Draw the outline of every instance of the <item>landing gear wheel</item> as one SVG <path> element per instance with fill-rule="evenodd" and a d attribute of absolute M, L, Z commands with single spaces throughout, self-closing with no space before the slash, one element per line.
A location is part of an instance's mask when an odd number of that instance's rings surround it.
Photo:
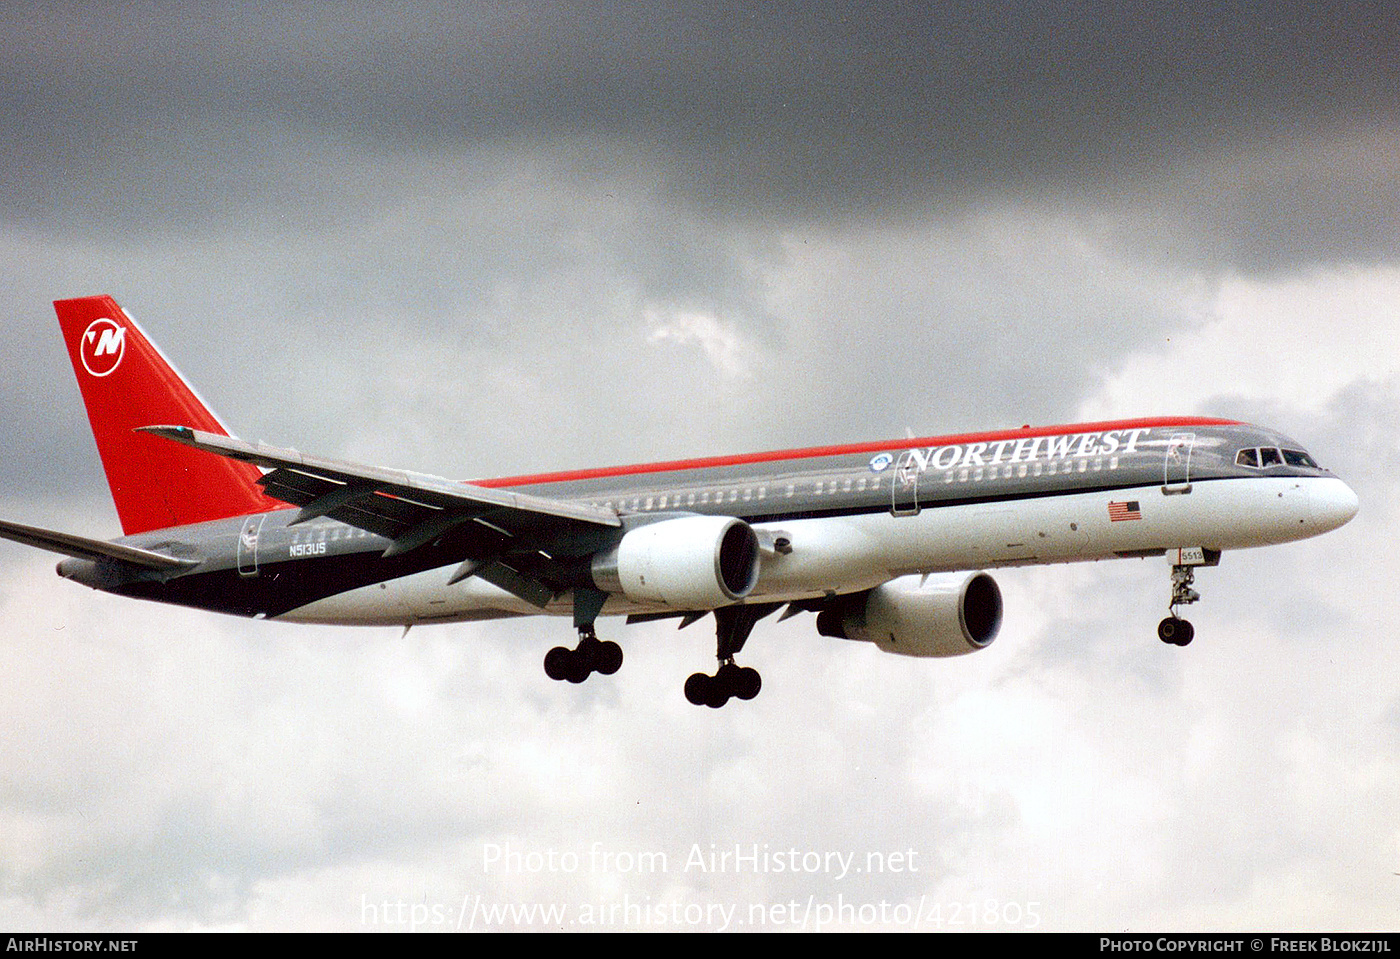
<path fill-rule="evenodd" d="M 734 689 L 734 693 L 737 698 L 746 701 L 754 699 L 761 689 L 761 677 L 757 670 L 750 667 L 739 668 Z"/>
<path fill-rule="evenodd" d="M 573 653 L 576 661 L 584 666 L 587 672 L 591 673 L 595 669 L 598 658 L 598 651 L 601 644 L 595 636 L 583 635 Z"/>
<path fill-rule="evenodd" d="M 1189 621 L 1181 620 L 1183 628 L 1176 644 L 1181 647 L 1185 647 L 1191 643 L 1194 637 L 1194 627 Z"/>
<path fill-rule="evenodd" d="M 713 676 L 702 674 L 695 674 L 703 681 L 697 683 L 699 700 L 696 704 L 707 706 L 714 709 L 720 708 L 726 704 L 731 696 L 730 683 L 723 667 Z M 687 685 L 687 695 L 690 695 L 690 681 Z"/>
<path fill-rule="evenodd" d="M 746 701 L 755 698 L 761 688 L 761 677 L 757 670 L 749 667 L 739 667 L 731 661 L 720 667 L 716 679 L 729 695 Z"/>
<path fill-rule="evenodd" d="M 620 670 L 623 660 L 623 652 L 618 644 L 611 641 L 601 642 L 593 635 L 584 633 L 580 638 L 578 646 L 573 650 L 560 646 L 554 647 L 545 655 L 544 666 L 547 677 L 557 681 L 566 681 L 577 684 L 585 681 L 594 672 L 610 676 Z"/>
<path fill-rule="evenodd" d="M 714 676 L 703 673 L 694 673 L 687 680 L 684 687 L 687 700 L 695 705 L 702 705 L 717 709 L 722 707 L 732 698 L 751 700 L 757 696 L 761 688 L 761 677 L 757 670 L 749 667 L 740 667 L 731 661 L 721 665 Z"/>
<path fill-rule="evenodd" d="M 726 705 L 731 697 L 730 691 L 726 685 L 716 679 L 712 679 L 708 687 L 707 698 L 704 705 L 712 709 L 718 709 Z"/>
<path fill-rule="evenodd" d="M 731 661 L 720 666 L 709 685 L 709 696 L 705 704 L 713 708 L 719 708 L 726 704 L 730 698 L 737 695 L 738 677 L 742 669 Z"/>
<path fill-rule="evenodd" d="M 612 641 L 599 642 L 596 652 L 594 670 L 603 675 L 612 675 L 620 669 L 623 661 L 623 653 L 620 645 Z"/>
<path fill-rule="evenodd" d="M 691 704 L 699 706 L 706 704 L 712 679 L 708 674 L 698 672 L 691 675 L 687 680 L 684 686 L 685 696 Z"/>
<path fill-rule="evenodd" d="M 725 705 L 734 693 L 721 670 L 719 674 L 712 676 L 702 673 L 692 674 L 687 680 L 684 687 L 687 700 L 694 705 L 718 709 Z"/>
<path fill-rule="evenodd" d="M 568 677 L 574 656 L 573 651 L 563 646 L 556 646 L 547 653 L 544 659 L 544 670 L 549 678 L 556 681 L 563 681 Z"/>
<path fill-rule="evenodd" d="M 580 684 L 587 680 L 593 671 L 593 665 L 589 656 L 581 650 L 576 650 L 571 653 L 570 672 L 564 677 L 569 683 Z"/>
<path fill-rule="evenodd" d="M 1159 623 L 1158 630 L 1159 639 L 1163 642 L 1171 645 L 1184 646 L 1188 645 L 1194 637 L 1194 628 L 1190 622 L 1173 615 L 1164 619 Z"/>

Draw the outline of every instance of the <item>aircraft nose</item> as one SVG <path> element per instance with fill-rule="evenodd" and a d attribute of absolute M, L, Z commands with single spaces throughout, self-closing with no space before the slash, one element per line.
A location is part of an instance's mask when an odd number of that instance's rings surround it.
<path fill-rule="evenodd" d="M 1309 485 L 1309 510 L 1312 523 L 1319 528 L 1319 532 L 1332 530 L 1343 526 L 1355 516 L 1359 508 L 1359 501 L 1355 492 L 1340 479 L 1326 478 Z"/>

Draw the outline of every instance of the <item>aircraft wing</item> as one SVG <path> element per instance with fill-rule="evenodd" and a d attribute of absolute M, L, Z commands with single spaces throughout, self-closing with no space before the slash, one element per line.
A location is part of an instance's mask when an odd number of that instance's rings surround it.
<path fill-rule="evenodd" d="M 604 531 L 622 526 L 614 510 L 458 482 L 426 474 L 361 465 L 309 456 L 292 449 L 282 449 L 181 426 L 148 426 L 141 430 L 208 452 L 251 463 L 269 470 L 259 481 L 269 495 L 302 508 L 293 523 L 326 516 L 394 540 L 385 555 L 403 553 L 434 540 L 457 527 L 475 524 L 498 536 L 514 538 L 533 533 L 535 541 L 571 531 Z"/>
<path fill-rule="evenodd" d="M 144 549 L 4 521 L 0 521 L 0 537 L 31 546 L 74 557 L 93 561 L 114 560 L 144 569 L 167 571 L 192 565 L 196 562 Z"/>

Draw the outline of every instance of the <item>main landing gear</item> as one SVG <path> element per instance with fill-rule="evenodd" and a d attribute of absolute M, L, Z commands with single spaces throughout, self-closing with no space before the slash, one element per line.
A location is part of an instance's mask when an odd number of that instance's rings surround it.
<path fill-rule="evenodd" d="M 560 646 L 552 648 L 545 656 L 544 667 L 547 676 L 554 680 L 582 684 L 594 671 L 604 675 L 611 675 L 617 672 L 623 661 L 623 651 L 616 642 L 598 640 L 594 625 L 607 597 L 601 590 L 576 590 L 574 601 L 574 622 L 579 634 L 579 642 L 573 650 Z"/>
<path fill-rule="evenodd" d="M 735 661 L 757 622 L 781 607 L 782 603 L 758 603 L 732 606 L 715 610 L 717 671 L 712 675 L 698 672 L 690 676 L 684 686 L 686 698 L 691 704 L 720 708 L 732 698 L 750 700 L 757 696 L 762 686 L 761 676 L 755 668 L 738 666 Z M 623 652 L 616 642 L 598 640 L 594 625 L 608 595 L 601 591 L 578 589 L 574 597 L 574 622 L 579 634 L 579 643 L 573 650 L 559 645 L 551 649 L 544 658 L 544 670 L 552 680 L 582 683 L 594 672 L 610 675 L 618 671 L 623 661 Z M 682 627 L 703 618 L 704 612 L 683 614 Z"/>
<path fill-rule="evenodd" d="M 752 667 L 739 667 L 732 658 L 721 663 L 714 676 L 699 672 L 693 674 L 687 679 L 684 688 L 686 698 L 692 704 L 720 708 L 733 697 L 748 701 L 756 697 L 761 688 L 761 675 Z"/>
<path fill-rule="evenodd" d="M 556 646 L 547 653 L 544 660 L 544 669 L 549 678 L 558 681 L 566 680 L 572 683 L 583 683 L 594 671 L 604 675 L 611 675 L 617 672 L 623 662 L 623 653 L 619 645 L 612 641 L 600 641 L 591 627 L 580 628 L 578 645 L 572 650 L 562 646 Z"/>
<path fill-rule="evenodd" d="M 751 701 L 761 690 L 761 675 L 752 667 L 739 667 L 734 660 L 735 655 L 740 651 L 759 620 L 777 610 L 783 604 L 752 604 L 726 607 L 713 611 L 717 624 L 717 657 L 719 665 L 714 675 L 696 672 L 687 679 L 684 689 L 687 700 L 694 705 L 702 705 L 717 709 L 723 706 L 732 698 Z"/>
<path fill-rule="evenodd" d="M 1200 599 L 1199 593 L 1192 588 L 1194 581 L 1194 565 L 1206 565 L 1211 551 L 1198 551 L 1201 555 L 1200 561 L 1192 564 L 1177 563 L 1172 566 L 1171 576 L 1172 586 L 1172 597 L 1169 606 L 1171 615 L 1161 621 L 1157 630 L 1159 639 L 1164 643 L 1183 647 L 1191 643 L 1194 637 L 1194 628 L 1190 622 L 1177 616 L 1177 606 L 1195 603 Z M 1177 559 L 1190 558 L 1190 551 L 1180 550 Z M 1218 563 L 1219 553 L 1214 552 L 1214 561 Z"/>

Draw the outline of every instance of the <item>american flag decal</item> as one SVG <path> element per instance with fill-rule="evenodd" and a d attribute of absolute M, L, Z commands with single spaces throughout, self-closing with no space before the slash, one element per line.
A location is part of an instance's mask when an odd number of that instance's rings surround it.
<path fill-rule="evenodd" d="M 1108 511 L 1111 522 L 1138 520 L 1142 518 L 1139 501 L 1116 501 L 1108 503 Z"/>

